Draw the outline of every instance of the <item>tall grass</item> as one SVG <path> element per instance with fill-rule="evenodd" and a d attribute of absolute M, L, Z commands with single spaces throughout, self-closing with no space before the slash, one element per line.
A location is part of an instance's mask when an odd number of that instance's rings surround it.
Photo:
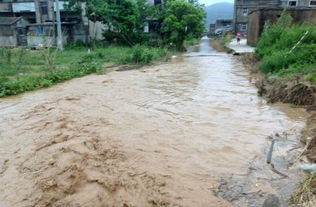
<path fill-rule="evenodd" d="M 109 62 L 119 64 L 149 64 L 154 61 L 167 57 L 170 54 L 166 50 L 138 45 L 133 48 L 118 46 L 100 47 L 91 49 L 83 46 L 77 47 L 74 46 L 68 47 L 62 52 L 59 51 L 55 53 L 55 48 L 35 51 L 22 48 L 16 49 L 8 49 L 0 48 L 0 97 L 8 95 L 12 95 L 49 86 L 70 79 L 92 73 L 102 73 L 102 65 Z"/>
<path fill-rule="evenodd" d="M 271 75 L 288 76 L 288 77 L 295 76 L 305 76 L 314 71 L 316 67 L 316 26 L 307 24 L 293 24 L 291 17 L 284 12 L 276 24 L 267 23 L 264 31 L 257 46 L 255 54 L 261 61 L 259 67 L 264 73 Z M 308 80 L 314 81 L 313 77 Z"/>
<path fill-rule="evenodd" d="M 212 47 L 217 51 L 222 52 L 232 53 L 232 50 L 226 46 L 227 44 L 231 42 L 233 37 L 232 36 L 231 34 L 227 34 L 225 35 L 219 36 L 213 39 L 211 42 Z"/>

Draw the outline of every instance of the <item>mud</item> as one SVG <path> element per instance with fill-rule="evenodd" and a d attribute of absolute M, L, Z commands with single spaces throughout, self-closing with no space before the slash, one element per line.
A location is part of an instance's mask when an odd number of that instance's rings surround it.
<path fill-rule="evenodd" d="M 313 163 L 316 163 L 316 112 L 312 111 L 314 112 L 310 112 L 310 115 L 308 119 L 307 120 L 306 125 L 302 131 L 302 136 L 301 141 L 306 144 L 306 152 L 305 154 L 308 159 Z"/>
<path fill-rule="evenodd" d="M 256 84 L 259 90 L 259 95 L 265 97 L 269 102 L 274 103 L 278 102 L 287 103 L 298 105 L 316 105 L 316 87 L 307 83 L 302 83 L 298 81 L 292 80 L 284 80 L 274 77 L 270 77 L 272 78 L 267 78 L 260 80 Z"/>
<path fill-rule="evenodd" d="M 256 86 L 258 89 L 258 94 L 266 99 L 271 103 L 278 103 L 276 102 L 292 104 L 296 105 L 300 107 L 304 107 L 309 114 L 306 124 L 299 139 L 303 142 L 302 143 L 306 144 L 306 153 L 304 153 L 311 162 L 316 163 L 316 86 L 306 82 L 302 82 L 297 76 L 296 80 L 292 79 L 293 80 L 284 79 L 277 77 L 273 77 L 267 78 L 259 74 L 258 74 L 256 78 Z M 243 63 L 248 66 L 248 69 L 253 72 L 256 67 L 257 60 L 251 56 L 245 56 L 241 58 Z"/>
<path fill-rule="evenodd" d="M 297 158 L 289 162 L 293 164 L 298 161 L 305 163 L 309 162 L 316 163 L 316 86 L 309 83 L 303 81 L 298 77 L 290 79 L 284 79 L 277 77 L 273 77 L 267 78 L 262 74 L 258 70 L 258 60 L 252 55 L 244 55 L 239 58 L 249 70 L 251 73 L 255 74 L 256 84 L 257 89 L 258 87 L 258 94 L 266 99 L 270 103 L 278 103 L 276 102 L 293 104 L 299 107 L 304 107 L 308 115 L 307 121 L 305 126 L 303 130 L 301 131 L 300 140 L 304 145 L 304 149 L 300 153 L 296 155 Z M 315 192 L 313 191 L 309 201 L 300 201 L 298 202 L 300 206 L 314 206 L 316 203 L 314 200 L 315 196 Z M 309 186 L 305 186 L 301 183 L 297 189 L 290 190 L 300 191 L 304 192 L 307 188 L 314 189 L 314 183 Z M 293 195 L 289 194 L 286 198 L 288 199 Z M 297 206 L 297 204 L 292 204 L 293 206 Z M 302 177 L 306 177 L 303 174 Z M 280 191 L 283 192 L 282 188 Z M 300 180 L 299 178 L 296 180 Z"/>
<path fill-rule="evenodd" d="M 258 159 L 253 166 L 257 168 L 264 168 L 268 178 L 281 179 L 264 164 L 264 150 L 269 144 L 268 136 L 286 131 L 290 140 L 294 140 L 305 122 L 305 113 L 301 109 L 291 108 L 284 105 L 270 105 L 260 98 L 247 70 L 237 60 L 226 54 L 213 51 L 210 47 L 207 40 L 203 40 L 197 50 L 176 58 L 172 62 L 123 72 L 112 72 L 105 75 L 92 75 L 72 80 L 53 87 L 8 98 L 0 99 L 0 207 L 54 206 L 99 207 L 179 206 L 188 207 L 226 207 L 235 205 L 227 196 L 217 197 L 213 192 L 221 178 L 248 174 L 250 161 Z M 282 170 L 282 161 L 275 161 L 276 168 Z M 266 188 L 265 193 L 275 192 L 274 188 Z M 291 185 L 295 185 L 295 179 L 287 180 Z M 256 178 L 252 172 L 249 178 Z M 239 192 L 254 192 L 242 190 Z"/>
<path fill-rule="evenodd" d="M 293 136 L 293 132 L 289 131 L 280 135 L 276 134 L 273 136 L 269 136 L 268 140 L 275 140 L 275 145 L 272 160 L 272 165 L 267 163 L 266 157 L 269 148 L 268 144 L 263 148 L 264 150 L 262 154 L 258 154 L 254 159 L 249 162 L 247 171 L 243 174 L 232 174 L 232 175 L 222 179 L 218 187 L 214 190 L 215 194 L 233 203 L 237 207 L 258 207 L 264 206 L 263 204 L 268 202 L 271 195 L 278 198 L 279 206 L 286 206 L 287 201 L 291 198 L 293 192 L 295 191 L 301 180 L 303 173 L 298 170 L 297 163 L 297 159 L 302 151 L 302 149 L 298 150 L 293 150 L 294 146 L 300 145 L 299 140 L 297 140 L 297 136 Z"/>

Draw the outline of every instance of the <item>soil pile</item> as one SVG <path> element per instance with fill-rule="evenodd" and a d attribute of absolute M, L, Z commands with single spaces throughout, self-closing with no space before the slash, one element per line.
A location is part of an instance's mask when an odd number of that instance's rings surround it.
<path fill-rule="evenodd" d="M 294 81 L 283 80 L 275 77 L 270 77 L 272 78 L 267 78 L 260 80 L 256 83 L 258 90 L 259 95 L 267 99 L 270 103 L 274 103 L 278 102 L 287 103 L 298 105 L 316 105 L 316 87 L 306 83 L 302 83 Z"/>

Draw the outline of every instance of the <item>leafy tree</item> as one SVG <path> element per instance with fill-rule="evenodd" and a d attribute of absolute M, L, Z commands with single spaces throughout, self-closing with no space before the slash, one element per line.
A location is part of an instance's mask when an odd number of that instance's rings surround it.
<path fill-rule="evenodd" d="M 77 3 L 85 3 L 86 16 L 93 22 L 99 21 L 108 27 L 107 31 L 105 31 L 105 36 L 111 40 L 116 39 L 120 41 L 128 44 L 133 45 L 140 42 L 144 38 L 143 33 L 143 28 L 146 20 L 145 16 L 150 16 L 150 6 L 148 5 L 146 0 L 70 0 L 70 4 L 74 9 Z"/>
<path fill-rule="evenodd" d="M 205 15 L 201 5 L 196 0 L 166 0 L 164 4 L 155 6 L 148 4 L 148 0 L 69 0 L 69 7 L 74 8 L 81 3 L 85 3 L 86 16 L 92 21 L 99 21 L 108 27 L 104 34 L 104 36 L 111 41 L 115 40 L 133 46 L 139 43 L 147 42 L 149 36 L 144 34 L 144 27 L 148 21 L 155 21 L 155 24 L 162 25 L 162 30 L 157 32 L 164 38 L 166 43 L 172 43 L 177 49 L 182 50 L 184 40 L 190 37 L 199 38 L 204 29 L 203 22 Z"/>
<path fill-rule="evenodd" d="M 169 42 L 175 45 L 178 50 L 184 50 L 183 44 L 186 38 L 190 37 L 194 37 L 196 38 L 200 37 L 204 30 L 204 26 L 203 21 L 205 15 L 204 11 L 200 7 L 196 5 L 196 1 L 189 2 L 185 0 L 175 0 L 171 1 L 167 1 L 165 8 L 165 13 L 163 22 L 163 26 L 165 34 Z"/>

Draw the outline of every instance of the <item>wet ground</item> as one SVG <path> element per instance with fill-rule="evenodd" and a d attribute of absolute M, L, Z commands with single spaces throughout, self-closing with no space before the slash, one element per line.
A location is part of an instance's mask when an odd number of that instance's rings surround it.
<path fill-rule="evenodd" d="M 0 207 L 53 206 L 99 207 L 104 206 L 122 207 L 133 206 L 156 206 L 219 207 L 234 206 L 224 194 L 214 195 L 214 189 L 223 177 L 233 175 L 242 175 L 249 170 L 249 163 L 262 154 L 269 135 L 286 132 L 294 139 L 305 120 L 305 115 L 301 110 L 282 105 L 268 105 L 263 99 L 259 98 L 248 71 L 232 56 L 214 51 L 210 48 L 208 39 L 203 39 L 198 47 L 189 52 L 174 58 L 170 62 L 135 70 L 120 72 L 112 72 L 105 75 L 92 75 L 72 80 L 53 87 L 12 97 L 0 99 Z"/>

